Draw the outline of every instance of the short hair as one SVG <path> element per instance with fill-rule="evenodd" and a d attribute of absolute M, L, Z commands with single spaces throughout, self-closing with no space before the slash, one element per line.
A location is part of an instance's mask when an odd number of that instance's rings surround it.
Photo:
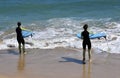
<path fill-rule="evenodd" d="M 21 26 L 21 22 L 18 22 L 17 25 L 20 26 Z"/>
<path fill-rule="evenodd" d="M 86 24 L 82 27 L 85 29 L 89 28 L 88 27 L 88 25 Z"/>

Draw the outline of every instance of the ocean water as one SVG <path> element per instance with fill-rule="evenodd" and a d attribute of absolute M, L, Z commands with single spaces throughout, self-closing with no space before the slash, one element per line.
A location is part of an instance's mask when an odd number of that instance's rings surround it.
<path fill-rule="evenodd" d="M 105 52 L 116 53 L 120 53 L 120 29 L 119 31 L 120 25 L 120 1 L 118 0 L 28 0 L 0 0 L 0 49 L 6 49 L 10 48 L 9 45 L 11 45 L 17 48 L 18 44 L 17 45 L 15 29 L 17 27 L 16 22 L 21 21 L 23 27 L 27 28 L 34 32 L 34 34 L 32 38 L 31 37 L 25 38 L 26 44 L 26 48 L 36 48 L 45 49 L 59 47 L 68 47 L 78 49 L 82 48 L 82 40 L 77 38 L 76 34 L 81 32 L 82 31 L 83 31 L 82 27 L 85 23 L 89 25 L 89 29 L 88 30 L 93 33 L 96 33 L 103 32 L 107 34 L 107 40 L 103 39 L 105 38 L 91 40 L 92 44 L 92 48 L 97 52 Z"/>

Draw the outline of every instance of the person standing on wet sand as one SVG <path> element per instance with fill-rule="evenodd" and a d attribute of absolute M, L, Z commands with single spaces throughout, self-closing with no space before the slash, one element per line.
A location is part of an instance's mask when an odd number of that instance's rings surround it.
<path fill-rule="evenodd" d="M 19 51 L 20 55 L 22 51 L 21 50 L 21 43 L 23 46 L 22 45 L 24 55 L 25 53 L 25 43 L 24 39 L 22 35 L 21 24 L 21 22 L 19 22 L 17 23 L 18 27 L 16 29 L 17 39 L 19 46 Z"/>
<path fill-rule="evenodd" d="M 81 34 L 83 41 L 82 45 L 83 47 L 83 63 L 85 63 L 85 56 L 86 50 L 86 46 L 88 46 L 88 53 L 90 63 L 91 61 L 91 42 L 89 36 L 89 32 L 87 31 L 88 25 L 86 23 L 83 27 L 84 30 Z"/>

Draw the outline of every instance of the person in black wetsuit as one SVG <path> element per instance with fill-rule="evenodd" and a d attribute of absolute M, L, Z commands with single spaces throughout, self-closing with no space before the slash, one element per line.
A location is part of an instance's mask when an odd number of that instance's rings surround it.
<path fill-rule="evenodd" d="M 86 50 L 86 46 L 88 46 L 88 53 L 90 63 L 91 61 L 91 42 L 89 36 L 89 32 L 87 31 L 88 25 L 86 23 L 83 27 L 84 30 L 81 34 L 83 41 L 82 45 L 83 47 L 83 61 L 85 64 L 85 56 Z"/>
<path fill-rule="evenodd" d="M 20 27 L 21 27 L 21 22 L 19 22 L 17 23 L 18 27 L 16 29 L 17 39 L 19 46 L 19 52 L 21 55 L 21 43 L 23 46 L 22 45 L 23 48 L 23 53 L 25 53 L 25 43 L 24 39 L 22 35 L 22 31 Z"/>

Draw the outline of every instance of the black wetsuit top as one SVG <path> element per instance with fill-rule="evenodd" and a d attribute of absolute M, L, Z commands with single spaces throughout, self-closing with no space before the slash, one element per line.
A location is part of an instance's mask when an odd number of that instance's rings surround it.
<path fill-rule="evenodd" d="M 83 49 L 86 49 L 86 45 L 88 45 L 88 49 L 91 49 L 91 42 L 89 36 L 89 32 L 85 30 L 85 31 L 82 32 L 81 35 L 83 39 L 83 43 L 82 46 L 83 44 Z"/>
<path fill-rule="evenodd" d="M 20 43 L 24 44 L 24 42 L 25 44 L 24 39 L 22 35 L 22 31 L 20 27 L 17 27 L 16 30 L 17 36 L 17 40 L 20 45 Z"/>

